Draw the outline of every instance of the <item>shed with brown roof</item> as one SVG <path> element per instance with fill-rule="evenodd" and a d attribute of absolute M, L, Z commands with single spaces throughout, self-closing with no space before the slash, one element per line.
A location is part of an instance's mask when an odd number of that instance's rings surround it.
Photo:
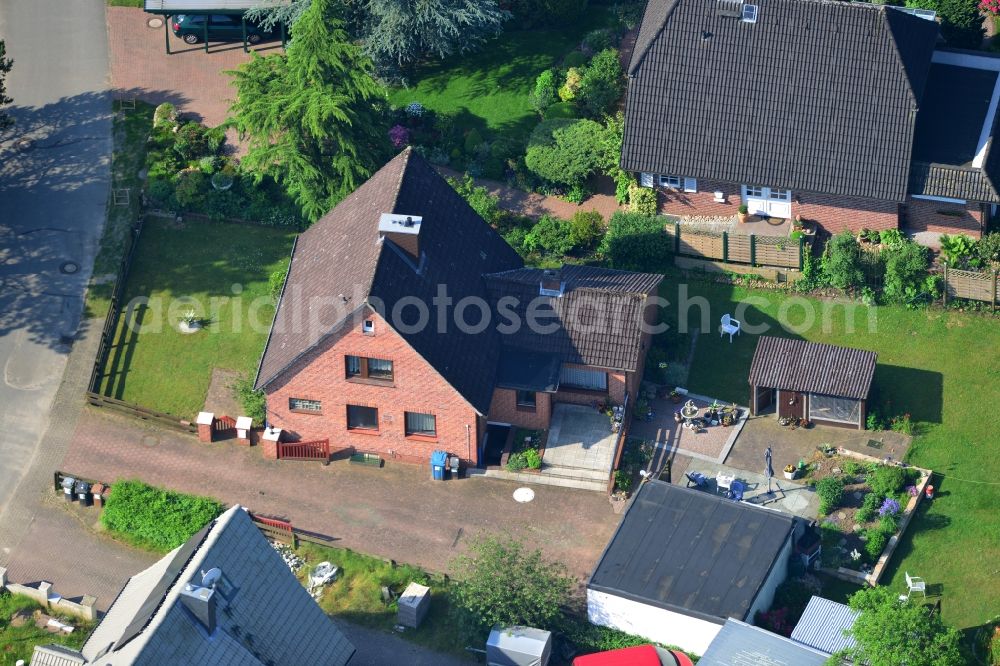
<path fill-rule="evenodd" d="M 773 406 L 779 418 L 803 419 L 822 424 L 861 429 L 865 427 L 866 414 L 877 358 L 875 352 L 826 344 L 763 335 L 759 340 L 751 365 L 749 380 L 751 388 L 751 413 L 757 415 L 769 411 Z"/>

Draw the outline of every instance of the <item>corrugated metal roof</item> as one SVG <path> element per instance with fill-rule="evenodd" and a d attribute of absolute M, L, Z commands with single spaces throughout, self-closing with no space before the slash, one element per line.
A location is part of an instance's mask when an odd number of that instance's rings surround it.
<path fill-rule="evenodd" d="M 752 362 L 749 377 L 750 386 L 755 386 L 865 400 L 869 394 L 876 365 L 876 352 L 825 344 L 770 336 L 760 336 Z"/>
<path fill-rule="evenodd" d="M 821 666 L 827 662 L 827 656 L 811 648 L 794 642 L 784 637 L 730 618 L 722 628 L 698 662 L 699 666 Z"/>
<path fill-rule="evenodd" d="M 78 652 L 60 645 L 54 644 L 35 646 L 30 662 L 30 666 L 80 666 L 86 663 L 84 657 Z"/>
<path fill-rule="evenodd" d="M 854 639 L 844 635 L 844 630 L 851 628 L 859 614 L 846 605 L 813 595 L 791 635 L 792 640 L 830 654 L 846 648 L 854 647 L 856 643 Z"/>
<path fill-rule="evenodd" d="M 173 13 L 182 14 L 188 12 L 222 11 L 226 12 L 235 11 L 242 11 L 261 6 L 271 6 L 289 4 L 289 0 L 144 0 L 144 11 L 152 13 Z"/>

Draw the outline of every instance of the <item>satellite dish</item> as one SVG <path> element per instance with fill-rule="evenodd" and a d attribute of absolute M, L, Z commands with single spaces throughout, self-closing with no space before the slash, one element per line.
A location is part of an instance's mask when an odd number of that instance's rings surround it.
<path fill-rule="evenodd" d="M 221 569 L 217 568 L 212 568 L 206 572 L 202 572 L 202 586 L 205 587 L 214 588 L 216 584 L 220 581 L 223 575 Z"/>

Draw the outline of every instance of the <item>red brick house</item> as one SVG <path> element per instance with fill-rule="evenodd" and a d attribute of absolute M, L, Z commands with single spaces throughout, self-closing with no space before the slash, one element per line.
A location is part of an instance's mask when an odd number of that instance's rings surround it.
<path fill-rule="evenodd" d="M 933 13 L 868 3 L 809 0 L 649 0 L 628 69 L 629 84 L 621 167 L 636 173 L 642 185 L 660 190 L 662 212 L 680 216 L 732 216 L 743 203 L 752 215 L 813 220 L 826 232 L 907 227 L 913 232 L 964 233 L 978 237 L 1000 200 L 1000 157 L 992 146 L 997 119 L 999 58 L 941 49 Z"/>
<path fill-rule="evenodd" d="M 488 420 L 546 429 L 552 400 L 622 402 L 626 390 L 636 390 L 649 340 L 641 323 L 653 320 L 649 300 L 663 276 L 573 267 L 552 273 L 523 268 L 521 257 L 417 154 L 408 148 L 298 238 L 255 384 L 266 393 L 268 422 L 293 439 L 330 439 L 331 448 L 362 451 L 411 462 L 426 462 L 434 450 L 445 450 L 474 466 L 479 464 Z M 587 325 L 566 327 L 575 320 Z"/>

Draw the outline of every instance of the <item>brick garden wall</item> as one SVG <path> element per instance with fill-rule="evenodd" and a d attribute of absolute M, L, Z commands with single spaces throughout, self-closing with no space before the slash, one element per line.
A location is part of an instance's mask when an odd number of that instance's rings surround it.
<path fill-rule="evenodd" d="M 468 466 L 477 464 L 477 453 L 480 436 L 477 412 L 452 387 L 383 320 L 374 313 L 375 335 L 363 334 L 359 324 L 349 326 L 323 343 L 280 376 L 266 389 L 269 420 L 296 438 L 304 440 L 330 438 L 331 451 L 350 448 L 408 462 L 427 463 L 433 450 L 442 449 L 461 457 Z M 363 383 L 345 378 L 345 354 L 393 360 L 394 379 L 391 385 Z M 378 408 L 379 431 L 347 430 L 346 408 L 348 404 Z M 404 432 L 406 411 L 435 414 L 437 438 L 407 437 Z M 322 401 L 322 414 L 295 413 L 289 410 L 289 397 Z"/>
<path fill-rule="evenodd" d="M 881 230 L 898 227 L 898 204 L 892 202 L 837 196 L 792 190 L 792 215 L 816 222 L 829 232 L 834 233 L 847 229 L 855 231 L 865 228 Z M 705 179 L 698 179 L 698 192 L 690 193 L 658 187 L 661 213 L 682 216 L 734 216 L 741 202 L 740 185 Z M 714 191 L 723 192 L 723 203 L 715 202 Z"/>
<path fill-rule="evenodd" d="M 538 429 L 547 430 L 550 426 L 552 394 L 536 392 L 536 405 L 534 409 L 516 405 L 516 390 L 497 388 L 494 392 L 488 415 L 490 422 L 509 423 L 515 426 L 534 430 Z"/>
<path fill-rule="evenodd" d="M 979 204 L 971 202 L 962 204 L 911 198 L 905 205 L 906 228 L 910 231 L 955 234 L 961 233 L 977 239 L 981 236 L 984 220 L 984 210 Z"/>

